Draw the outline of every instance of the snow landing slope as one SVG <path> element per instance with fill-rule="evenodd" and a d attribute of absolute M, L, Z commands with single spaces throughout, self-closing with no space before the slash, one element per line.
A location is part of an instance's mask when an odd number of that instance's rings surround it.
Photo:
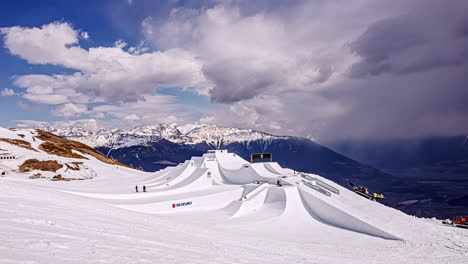
<path fill-rule="evenodd" d="M 0 240 L 9 242 L 0 244 L 0 263 L 34 262 L 39 263 L 95 263 L 99 262 L 118 263 L 266 263 L 416 263 L 465 263 L 468 258 L 468 230 L 445 227 L 434 220 L 416 218 L 362 197 L 318 175 L 296 173 L 273 162 L 249 163 L 235 154 L 222 150 L 217 150 L 154 173 L 137 173 L 129 169 L 118 169 L 99 165 L 99 177 L 84 181 L 54 182 L 43 179 L 31 180 L 14 177 L 1 177 L 0 186 Z M 283 182 L 283 187 L 276 187 L 277 180 Z M 143 184 L 148 192 L 141 192 Z M 135 184 L 140 192 L 135 192 Z"/>

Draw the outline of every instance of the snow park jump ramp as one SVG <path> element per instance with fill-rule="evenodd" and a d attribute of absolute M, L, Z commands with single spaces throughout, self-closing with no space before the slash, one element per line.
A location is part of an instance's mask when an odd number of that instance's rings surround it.
<path fill-rule="evenodd" d="M 137 184 L 146 186 L 147 193 L 117 194 L 75 193 L 81 195 L 99 199 L 118 207 L 135 211 L 177 217 L 189 217 L 193 215 L 199 217 L 217 216 L 222 215 L 219 221 L 224 224 L 235 223 L 264 223 L 271 226 L 299 226 L 312 234 L 343 233 L 350 232 L 390 240 L 405 240 L 405 233 L 398 227 L 402 225 L 415 225 L 414 218 L 394 209 L 358 196 L 353 192 L 318 175 L 302 173 L 280 167 L 276 162 L 254 163 L 248 162 L 236 155 L 225 150 L 216 150 L 205 154 L 201 157 L 195 157 L 175 167 L 169 168 L 153 173 L 151 177 Z M 277 181 L 283 183 L 282 188 L 276 185 Z"/>

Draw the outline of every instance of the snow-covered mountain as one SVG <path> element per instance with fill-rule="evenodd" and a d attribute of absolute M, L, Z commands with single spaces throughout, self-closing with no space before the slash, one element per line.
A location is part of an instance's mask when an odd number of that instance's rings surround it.
<path fill-rule="evenodd" d="M 158 125 L 138 127 L 130 130 L 121 130 L 115 129 L 109 130 L 105 129 L 101 129 L 94 132 L 78 126 L 61 128 L 50 127 L 46 127 L 45 130 L 60 136 L 81 142 L 92 147 L 105 147 L 115 149 L 133 146 L 143 146 L 150 142 L 154 142 L 163 139 L 180 144 L 196 144 L 205 143 L 215 148 L 220 146 L 238 142 L 245 142 L 259 140 L 263 140 L 267 141 L 275 139 L 287 138 L 289 137 L 276 136 L 266 133 L 254 130 L 248 129 L 230 128 L 213 125 L 188 125 L 180 126 L 176 124 L 156 124 Z"/>

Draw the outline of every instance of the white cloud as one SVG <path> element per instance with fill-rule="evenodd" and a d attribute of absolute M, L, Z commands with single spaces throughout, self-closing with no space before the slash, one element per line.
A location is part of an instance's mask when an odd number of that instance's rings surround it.
<path fill-rule="evenodd" d="M 59 106 L 54 109 L 53 112 L 55 115 L 67 118 L 75 117 L 79 116 L 88 112 L 88 109 L 86 105 L 78 104 L 68 103 Z"/>
<path fill-rule="evenodd" d="M 14 121 L 18 123 L 16 125 L 17 127 L 26 128 L 38 128 L 46 126 L 49 124 L 48 122 L 32 120 L 16 120 Z"/>
<path fill-rule="evenodd" d="M 80 34 L 81 38 L 85 39 L 83 40 L 88 40 L 90 37 L 88 32 L 82 31 Z"/>
<path fill-rule="evenodd" d="M 121 49 L 122 49 L 127 46 L 127 43 L 122 40 L 119 40 L 114 42 L 114 47 Z"/>
<path fill-rule="evenodd" d="M 127 116 L 126 115 L 123 119 L 125 120 L 132 121 L 140 120 L 141 119 L 138 115 L 134 114 L 132 114 Z"/>
<path fill-rule="evenodd" d="M 133 55 L 139 55 L 143 53 L 146 53 L 150 51 L 150 49 L 145 41 L 141 41 L 137 46 L 133 46 L 128 49 L 128 52 L 132 54 Z"/>
<path fill-rule="evenodd" d="M 67 98 L 56 103 L 73 102 L 83 103 L 87 100 L 91 102 L 99 101 L 112 102 L 138 101 L 146 95 L 152 95 L 156 89 L 163 87 L 181 87 L 199 92 L 206 92 L 206 81 L 201 71 L 202 66 L 192 53 L 179 49 L 171 49 L 161 52 L 143 53 L 148 50 L 143 46 L 132 48 L 132 54 L 124 50 L 126 43 L 120 40 L 116 42 L 114 47 L 98 47 L 87 50 L 80 47 L 78 41 L 78 32 L 70 24 L 56 22 L 37 28 L 29 28 L 19 27 L 1 28 L 0 32 L 4 35 L 5 46 L 11 53 L 20 57 L 32 64 L 53 64 L 77 70 L 77 73 L 70 75 L 30 75 L 20 76 L 16 82 L 18 86 L 27 90 L 26 98 L 33 99 L 34 95 L 58 94 Z M 49 103 L 44 97 L 36 100 L 36 102 Z"/>
<path fill-rule="evenodd" d="M 50 24 L 45 25 L 40 28 L 26 28 L 17 26 L 6 28 L 0 28 L 0 32 L 4 37 L 5 47 L 14 55 L 19 56 L 32 64 L 50 64 L 61 65 L 70 68 L 90 69 L 93 68 L 92 62 L 86 58 L 88 58 L 86 51 L 76 46 L 78 43 L 78 31 L 74 30 L 70 24 L 66 23 L 55 22 Z"/>
<path fill-rule="evenodd" d="M 66 96 L 59 94 L 26 94 L 22 96 L 26 99 L 27 99 L 32 102 L 43 104 L 57 105 L 62 104 L 69 102 L 68 98 Z"/>
<path fill-rule="evenodd" d="M 12 89 L 7 88 L 3 89 L 0 93 L 1 96 L 12 96 L 16 95 L 15 91 Z"/>
<path fill-rule="evenodd" d="M 183 123 L 191 120 L 192 113 L 180 105 L 175 102 L 175 97 L 166 95 L 154 95 L 150 96 L 146 96 L 144 100 L 139 102 L 129 102 L 118 105 L 113 105 L 105 104 L 96 106 L 88 110 L 89 113 L 93 115 L 105 115 L 114 120 L 122 120 L 122 125 L 133 126 L 147 124 L 153 124 L 157 122 L 179 122 Z"/>

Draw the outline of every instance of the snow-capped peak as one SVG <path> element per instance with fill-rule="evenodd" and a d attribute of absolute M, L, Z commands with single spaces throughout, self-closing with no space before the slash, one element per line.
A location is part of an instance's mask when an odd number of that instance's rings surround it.
<path fill-rule="evenodd" d="M 58 128 L 52 127 L 53 126 L 48 126 L 43 129 L 51 133 L 67 135 L 67 137 L 87 137 L 92 135 L 93 133 L 92 131 L 82 127 L 78 126 Z"/>
<path fill-rule="evenodd" d="M 228 144 L 236 142 L 243 142 L 257 140 L 269 140 L 282 137 L 275 136 L 262 132 L 250 129 L 231 128 L 214 125 L 197 124 L 183 125 L 174 124 L 159 124 L 148 126 L 137 127 L 129 130 L 124 130 L 112 129 L 114 130 L 102 129 L 94 132 L 78 126 L 62 128 L 46 127 L 46 130 L 55 134 L 75 140 L 94 147 L 102 147 L 119 148 L 140 145 L 144 145 L 149 142 L 161 139 L 165 139 L 172 142 L 182 144 L 192 144 L 205 143 L 217 147 L 223 144 Z"/>
<path fill-rule="evenodd" d="M 279 138 L 278 136 L 274 136 L 266 133 L 250 129 L 228 128 L 215 125 L 202 125 L 195 127 L 190 131 L 186 134 L 192 139 L 192 143 L 201 143 L 205 142 L 211 145 L 219 146 L 221 144 L 229 144 L 235 142 L 241 142 L 259 140 L 266 140 L 270 139 Z"/>

